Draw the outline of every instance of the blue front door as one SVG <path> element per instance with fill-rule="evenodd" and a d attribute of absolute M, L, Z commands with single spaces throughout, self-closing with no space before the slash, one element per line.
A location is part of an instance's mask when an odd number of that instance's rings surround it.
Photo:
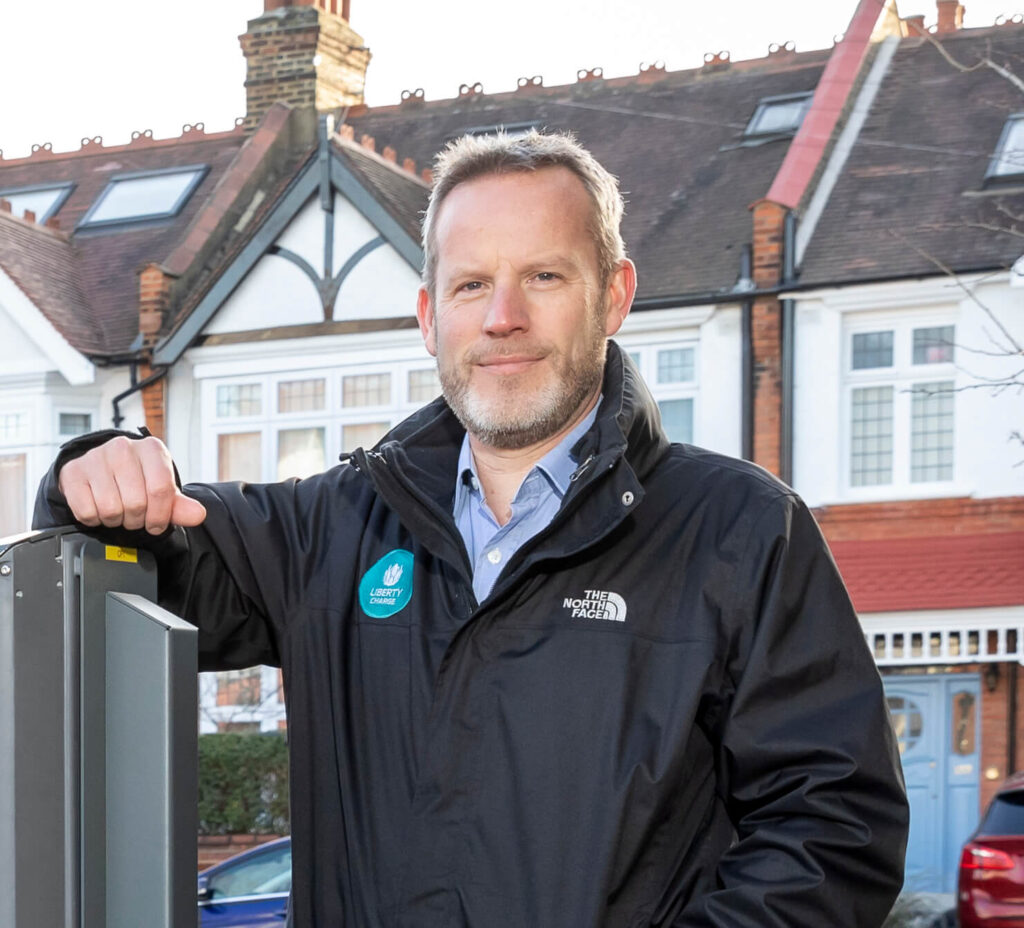
<path fill-rule="evenodd" d="M 979 814 L 980 690 L 977 675 L 934 676 L 889 676 L 883 680 L 891 717 L 898 738 L 911 812 L 910 834 L 907 851 L 905 889 L 909 891 L 955 892 L 959 850 L 977 822 Z"/>

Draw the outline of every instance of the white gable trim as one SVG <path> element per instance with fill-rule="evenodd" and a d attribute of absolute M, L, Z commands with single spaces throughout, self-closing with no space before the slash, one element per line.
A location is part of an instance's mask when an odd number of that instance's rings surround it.
<path fill-rule="evenodd" d="M 92 384 L 95 378 L 95 367 L 90 360 L 72 346 L 4 270 L 0 267 L 0 303 L 29 337 L 52 363 L 70 385 Z"/>

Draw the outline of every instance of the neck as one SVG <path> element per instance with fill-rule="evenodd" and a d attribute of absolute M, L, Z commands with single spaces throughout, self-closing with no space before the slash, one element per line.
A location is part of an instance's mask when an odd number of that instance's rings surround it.
<path fill-rule="evenodd" d="M 534 465 L 553 449 L 587 416 L 597 403 L 601 391 L 597 392 L 589 398 L 560 430 L 542 441 L 524 448 L 508 449 L 498 448 L 485 444 L 470 432 L 469 441 L 482 491 L 492 513 L 500 525 L 506 524 L 511 517 L 511 503 L 523 481 Z"/>

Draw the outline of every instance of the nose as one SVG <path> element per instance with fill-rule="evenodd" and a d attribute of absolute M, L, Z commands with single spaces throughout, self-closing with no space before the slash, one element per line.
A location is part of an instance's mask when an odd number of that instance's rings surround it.
<path fill-rule="evenodd" d="M 484 321 L 484 329 L 488 334 L 499 337 L 517 332 L 529 330 L 529 315 L 525 295 L 517 284 L 509 282 L 496 285 L 492 291 Z"/>

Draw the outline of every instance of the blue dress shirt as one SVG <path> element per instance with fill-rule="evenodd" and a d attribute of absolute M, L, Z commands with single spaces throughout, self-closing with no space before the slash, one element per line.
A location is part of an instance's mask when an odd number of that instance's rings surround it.
<path fill-rule="evenodd" d="M 511 504 L 511 517 L 505 525 L 500 525 L 483 496 L 467 434 L 461 448 L 455 492 L 453 514 L 473 567 L 473 587 L 478 602 L 482 602 L 489 594 L 504 566 L 525 542 L 547 526 L 556 514 L 567 491 L 577 464 L 569 451 L 594 423 L 600 399 L 589 414 L 531 469 L 521 484 Z"/>

